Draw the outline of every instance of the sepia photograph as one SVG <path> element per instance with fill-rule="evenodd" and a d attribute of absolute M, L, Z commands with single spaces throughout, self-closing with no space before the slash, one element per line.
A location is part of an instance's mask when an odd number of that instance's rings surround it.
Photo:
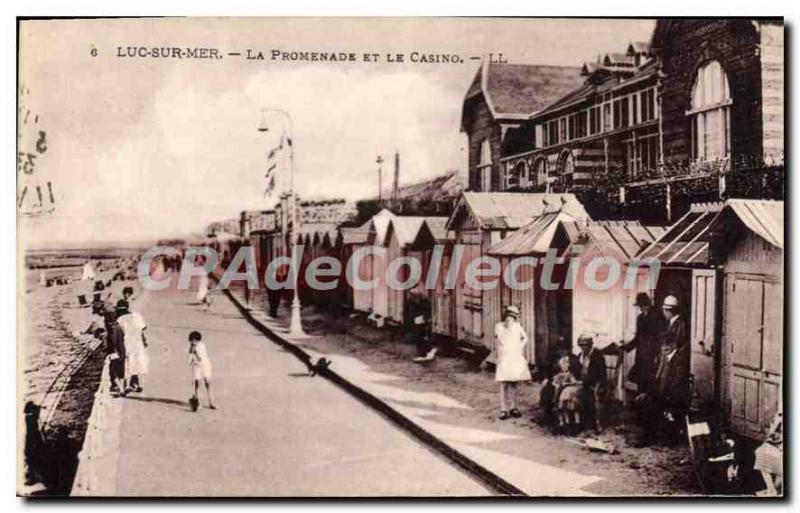
<path fill-rule="evenodd" d="M 784 497 L 785 238 L 784 18 L 280 17 L 16 18 L 17 495 L 22 497 L 523 498 Z"/>

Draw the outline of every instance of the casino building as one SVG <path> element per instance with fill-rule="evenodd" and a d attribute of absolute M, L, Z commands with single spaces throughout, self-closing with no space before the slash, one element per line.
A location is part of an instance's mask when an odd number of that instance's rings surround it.
<path fill-rule="evenodd" d="M 595 218 L 632 218 L 649 224 L 671 222 L 687 211 L 691 203 L 732 198 L 783 198 L 783 29 L 781 20 L 659 20 L 649 42 L 631 42 L 618 53 L 607 53 L 579 68 L 525 67 L 528 72 L 509 77 L 508 65 L 486 64 L 478 73 L 463 102 L 462 129 L 469 138 L 469 191 L 574 192 Z M 496 104 L 517 106 L 516 110 L 498 109 Z"/>

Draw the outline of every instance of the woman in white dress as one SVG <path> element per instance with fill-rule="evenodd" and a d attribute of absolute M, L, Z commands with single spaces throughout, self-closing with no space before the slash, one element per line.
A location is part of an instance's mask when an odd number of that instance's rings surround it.
<path fill-rule="evenodd" d="M 204 304 L 207 311 L 211 305 L 211 298 L 209 295 L 209 284 L 210 280 L 207 274 L 202 274 L 200 277 L 198 289 L 196 299 L 199 303 Z"/>
<path fill-rule="evenodd" d="M 496 373 L 496 381 L 500 382 L 500 398 L 501 412 L 500 419 L 504 420 L 510 417 L 520 418 L 522 413 L 517 409 L 518 383 L 531 380 L 531 376 L 527 361 L 524 355 L 524 349 L 528 342 L 528 338 L 524 330 L 518 321 L 520 314 L 519 309 L 513 305 L 506 308 L 503 321 L 496 324 L 495 329 L 495 338 L 497 358 Z"/>
<path fill-rule="evenodd" d="M 147 345 L 144 331 L 147 326 L 142 316 L 137 312 L 130 312 L 128 302 L 121 299 L 118 303 L 118 311 L 122 303 L 126 310 L 116 319 L 124 333 L 124 340 L 126 352 L 125 374 L 128 378 L 128 392 L 142 392 L 141 377 L 149 372 L 149 357 L 146 349 Z"/>

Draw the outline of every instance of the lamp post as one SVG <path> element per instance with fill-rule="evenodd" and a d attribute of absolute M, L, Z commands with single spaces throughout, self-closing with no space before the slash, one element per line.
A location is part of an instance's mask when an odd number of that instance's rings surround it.
<path fill-rule="evenodd" d="M 291 259 L 295 255 L 297 243 L 295 238 L 297 227 L 296 196 L 294 190 L 294 152 L 293 121 L 289 113 L 283 110 L 275 108 L 266 108 L 262 110 L 262 117 L 261 122 L 258 128 L 258 132 L 268 132 L 269 128 L 266 122 L 266 115 L 271 112 L 279 114 L 283 116 L 288 124 L 288 128 L 289 132 L 288 136 L 290 167 L 289 165 L 290 181 L 287 201 L 290 211 L 290 217 L 291 229 L 289 232 L 289 238 L 291 242 Z M 295 268 L 295 272 L 291 272 L 293 294 L 293 298 L 291 306 L 290 328 L 289 335 L 294 337 L 306 335 L 302 329 L 301 316 L 301 305 L 299 297 L 297 272 L 300 270 Z M 284 126 L 284 131 L 282 137 L 286 135 Z M 297 266 L 291 265 L 292 270 Z"/>
<path fill-rule="evenodd" d="M 383 161 L 382 156 L 379 155 L 376 160 L 376 162 L 378 165 L 378 175 L 379 180 L 378 187 L 378 202 L 380 203 L 382 199 L 382 165 Z"/>

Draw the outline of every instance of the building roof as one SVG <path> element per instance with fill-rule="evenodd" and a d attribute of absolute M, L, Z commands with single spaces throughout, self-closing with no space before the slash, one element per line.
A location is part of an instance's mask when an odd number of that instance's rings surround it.
<path fill-rule="evenodd" d="M 621 53 L 613 52 L 605 55 L 604 60 L 604 66 L 633 66 L 634 64 L 633 56 L 630 56 L 626 53 Z"/>
<path fill-rule="evenodd" d="M 573 105 L 581 103 L 593 97 L 655 76 L 657 72 L 656 61 L 648 60 L 634 72 L 632 68 L 618 68 L 614 66 L 605 66 L 598 64 L 585 64 L 585 75 L 589 75 L 582 84 L 565 94 L 537 113 L 535 117 L 547 115 Z"/>
<path fill-rule="evenodd" d="M 710 226 L 721 210 L 723 203 L 702 203 L 692 205 L 689 211 L 651 244 L 645 248 L 637 255 L 637 259 L 647 263 L 658 262 L 662 264 L 673 265 L 702 266 L 707 265 L 709 256 Z"/>
<path fill-rule="evenodd" d="M 398 186 L 397 200 L 414 199 L 421 201 L 430 202 L 450 200 L 457 197 L 463 189 L 463 184 L 460 176 L 458 170 L 451 170 L 441 174 L 409 184 Z M 392 195 L 388 190 L 383 190 L 383 199 L 385 200 Z"/>
<path fill-rule="evenodd" d="M 465 101 L 482 94 L 495 119 L 514 119 L 523 120 L 542 109 L 567 92 L 579 85 L 582 80 L 579 67 L 494 63 L 485 62 L 478 71 L 465 96 Z M 464 128 L 464 117 L 462 113 L 462 131 Z"/>
<path fill-rule="evenodd" d="M 242 240 L 241 234 L 236 233 L 232 233 L 224 231 L 219 231 L 210 236 L 211 240 L 216 240 L 222 242 L 226 242 L 233 241 Z"/>
<path fill-rule="evenodd" d="M 768 243 L 780 249 L 784 249 L 784 202 L 771 200 L 735 199 L 730 199 L 725 202 L 720 214 L 714 222 L 712 228 L 718 223 L 723 221 L 726 215 L 733 214 L 752 232 Z"/>
<path fill-rule="evenodd" d="M 645 54 L 649 53 L 650 46 L 649 42 L 638 42 L 630 42 L 626 53 L 630 56 L 631 55 L 635 55 L 636 53 Z"/>
<path fill-rule="evenodd" d="M 460 198 L 446 225 L 448 229 L 453 230 L 457 219 L 463 212 L 471 216 L 482 229 L 516 229 L 528 223 L 536 217 L 548 212 L 552 212 L 560 210 L 578 219 L 584 219 L 589 217 L 582 205 L 574 194 L 564 194 L 497 192 L 464 192 Z"/>

